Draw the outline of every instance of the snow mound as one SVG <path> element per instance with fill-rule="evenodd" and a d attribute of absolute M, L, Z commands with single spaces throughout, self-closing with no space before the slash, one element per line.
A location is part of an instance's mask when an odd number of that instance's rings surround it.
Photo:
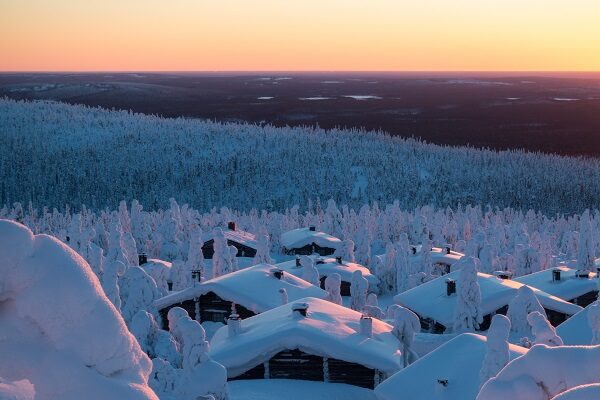
<path fill-rule="evenodd" d="M 234 377 L 269 359 L 277 353 L 286 349 L 298 349 L 313 355 L 324 356 L 363 365 L 389 374 L 398 370 L 402 364 L 398 348 L 400 343 L 392 333 L 392 326 L 377 319 L 372 319 L 372 337 L 369 338 L 360 333 L 360 319 L 362 314 L 322 299 L 307 298 L 296 301 L 308 305 L 306 318 L 293 314 L 294 303 L 287 304 L 241 321 L 241 332 L 232 338 L 228 332 L 228 327 L 223 327 L 216 332 L 211 342 L 211 357 L 226 367 L 229 377 Z"/>
<path fill-rule="evenodd" d="M 487 382 L 482 388 L 476 400 L 546 400 L 575 387 L 592 383 L 600 382 L 600 346 L 575 346 L 551 347 L 544 345 L 536 345 L 525 355 L 512 361 L 494 378 Z"/>
<path fill-rule="evenodd" d="M 4 362 L 0 364 L 0 375 L 11 381 L 29 380 L 35 389 L 37 399 L 104 399 L 108 398 L 155 399 L 155 395 L 147 385 L 151 363 L 125 325 L 124 321 L 105 295 L 98 280 L 87 263 L 77 253 L 55 238 L 45 235 L 35 235 L 27 228 L 15 222 L 0 220 L 0 337 L 0 353 Z"/>
<path fill-rule="evenodd" d="M 486 345 L 487 337 L 475 334 L 461 334 L 386 380 L 376 388 L 375 392 L 380 400 L 397 400 L 402 392 L 402 399 L 470 400 L 476 397 L 479 387 L 479 373 L 487 351 Z M 527 350 L 515 345 L 509 345 L 509 352 L 512 359 L 525 354 Z"/>
<path fill-rule="evenodd" d="M 333 236 L 323 232 L 315 231 L 311 231 L 310 228 L 297 228 L 283 233 L 280 238 L 280 244 L 287 249 L 300 248 L 309 245 L 315 244 L 322 247 L 337 249 L 341 244 L 341 240 Z"/>

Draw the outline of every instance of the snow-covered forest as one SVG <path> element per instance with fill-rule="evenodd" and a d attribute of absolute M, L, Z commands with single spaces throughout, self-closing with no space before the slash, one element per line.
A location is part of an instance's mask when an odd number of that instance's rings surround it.
<path fill-rule="evenodd" d="M 358 209 L 364 204 L 375 201 L 385 204 L 398 200 L 400 209 L 412 209 L 426 205 L 455 207 L 467 204 L 541 211 L 548 215 L 581 213 L 584 209 L 597 207 L 600 190 L 600 160 L 563 157 L 514 151 L 500 152 L 461 147 L 444 147 L 390 136 L 383 133 L 352 130 L 323 130 L 316 128 L 281 128 L 242 124 L 222 124 L 198 120 L 172 119 L 49 102 L 19 102 L 2 98 L 0 102 L 0 204 L 33 202 L 36 206 L 63 207 L 66 203 L 77 209 L 83 204 L 93 209 L 113 207 L 122 199 L 138 199 L 148 209 L 166 208 L 170 196 L 203 212 L 224 206 L 240 210 L 262 209 L 282 211 L 297 204 L 303 208 L 311 201 L 331 199 Z"/>

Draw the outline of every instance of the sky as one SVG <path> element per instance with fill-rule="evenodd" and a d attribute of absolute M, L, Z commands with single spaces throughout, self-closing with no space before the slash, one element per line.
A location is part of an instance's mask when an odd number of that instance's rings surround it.
<path fill-rule="evenodd" d="M 600 71 L 600 1 L 594 0 L 234 0 L 0 0 L 0 71 Z"/>

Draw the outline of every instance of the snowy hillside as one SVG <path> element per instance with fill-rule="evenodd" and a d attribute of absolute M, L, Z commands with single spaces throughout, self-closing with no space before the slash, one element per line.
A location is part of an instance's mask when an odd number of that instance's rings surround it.
<path fill-rule="evenodd" d="M 150 209 L 164 207 L 172 196 L 201 210 L 224 206 L 247 210 L 253 208 L 282 209 L 296 205 L 304 206 L 310 200 L 333 198 L 338 202 L 356 207 L 374 200 L 389 203 L 397 199 L 403 209 L 430 204 L 440 207 L 473 204 L 541 210 L 551 215 L 557 212 L 573 213 L 597 206 L 600 189 L 600 161 L 596 159 L 581 159 L 517 152 L 504 152 L 435 146 L 382 134 L 348 130 L 325 131 L 313 128 L 275 128 L 268 126 L 222 124 L 186 119 L 170 119 L 47 102 L 26 103 L 0 99 L 0 204 L 32 201 L 37 205 L 57 206 L 85 204 L 94 208 L 114 205 L 122 199 L 138 199 Z"/>

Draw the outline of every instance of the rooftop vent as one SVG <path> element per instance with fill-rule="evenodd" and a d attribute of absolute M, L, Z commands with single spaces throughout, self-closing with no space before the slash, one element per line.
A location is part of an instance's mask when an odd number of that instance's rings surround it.
<path fill-rule="evenodd" d="M 283 278 L 284 272 L 283 270 L 279 269 L 273 269 L 272 272 L 273 276 L 278 279 L 281 280 Z"/>
<path fill-rule="evenodd" d="M 448 379 L 437 379 L 437 382 L 441 385 L 445 387 L 448 386 Z"/>
<path fill-rule="evenodd" d="M 144 253 L 140 253 L 142 254 L 138 254 L 138 258 L 139 264 L 140 266 L 146 264 L 148 261 L 147 255 Z"/>
<path fill-rule="evenodd" d="M 308 307 L 309 307 L 307 303 L 296 303 L 292 305 L 292 311 L 293 315 L 298 316 L 306 317 L 307 315 Z"/>
<path fill-rule="evenodd" d="M 343 257 L 339 256 L 335 258 L 337 263 L 339 264 L 343 264 L 342 259 L 342 258 Z"/>
<path fill-rule="evenodd" d="M 600 278 L 600 267 L 597 267 L 596 270 L 596 275 L 597 273 L 596 277 L 599 278 Z"/>
<path fill-rule="evenodd" d="M 361 335 L 371 338 L 373 334 L 372 329 L 372 318 L 363 314 L 360 319 L 360 331 Z"/>
<path fill-rule="evenodd" d="M 234 221 L 230 221 L 229 223 L 228 221 L 228 229 L 232 231 L 235 231 L 236 229 L 236 223 Z"/>
<path fill-rule="evenodd" d="M 561 270 L 559 269 L 553 269 L 552 274 L 552 281 L 560 281 L 561 279 Z"/>
<path fill-rule="evenodd" d="M 452 294 L 456 293 L 456 281 L 453 279 L 448 278 L 447 280 L 446 278 L 446 286 L 447 296 L 451 296 Z"/>
<path fill-rule="evenodd" d="M 446 254 L 451 254 L 451 250 L 450 246 L 446 246 L 445 249 Z"/>
<path fill-rule="evenodd" d="M 171 280 L 167 280 L 168 290 L 168 291 L 172 291 L 173 289 L 173 281 Z"/>
<path fill-rule="evenodd" d="M 309 229 L 309 231 L 315 232 L 316 231 L 316 227 L 314 226 L 310 226 Z"/>
<path fill-rule="evenodd" d="M 202 275 L 202 271 L 200 270 L 191 270 L 192 280 L 195 282 L 193 283 L 200 282 L 201 282 Z"/>
<path fill-rule="evenodd" d="M 417 251 L 417 248 L 415 246 L 411 246 L 412 254 L 415 255 L 416 255 Z"/>

